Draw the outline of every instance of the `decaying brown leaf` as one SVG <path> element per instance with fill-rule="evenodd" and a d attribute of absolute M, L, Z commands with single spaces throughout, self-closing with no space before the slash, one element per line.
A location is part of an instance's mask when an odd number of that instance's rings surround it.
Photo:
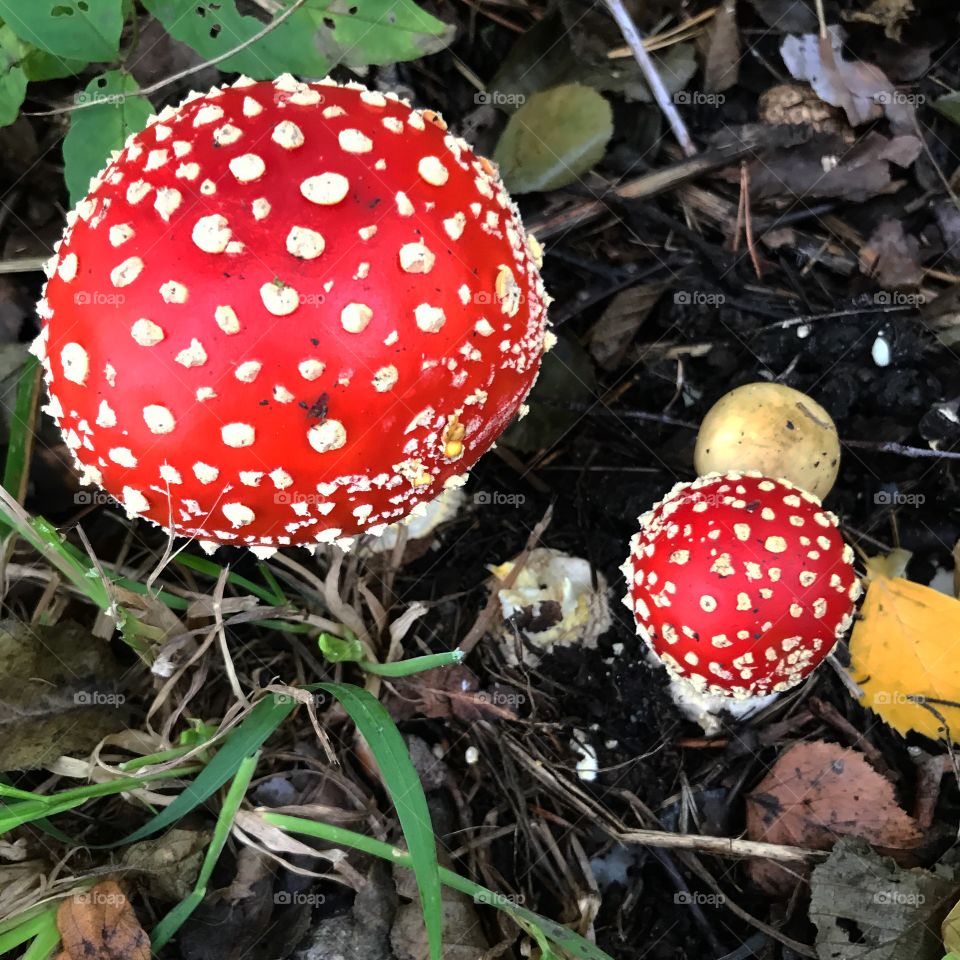
<path fill-rule="evenodd" d="M 808 124 L 816 133 L 837 134 L 846 142 L 853 142 L 855 135 L 845 119 L 842 111 L 819 98 L 807 84 L 786 83 L 772 86 L 761 95 L 758 101 L 758 116 L 762 123 L 773 125 L 786 124 Z"/>
<path fill-rule="evenodd" d="M 56 960 L 150 960 L 151 951 L 149 938 L 137 919 L 132 907 L 118 884 L 113 881 L 104 881 L 87 891 L 64 900 L 57 912 L 57 926 L 61 936 L 63 950 Z"/>
<path fill-rule="evenodd" d="M 884 289 L 894 289 L 917 286 L 923 281 L 923 271 L 919 262 L 920 250 L 918 240 L 905 233 L 902 221 L 889 219 L 881 222 L 859 252 L 860 272 L 871 277 Z"/>
<path fill-rule="evenodd" d="M 902 28 L 904 23 L 915 9 L 911 0 L 873 0 L 866 10 L 859 11 L 855 10 L 845 11 L 841 14 L 844 20 L 872 23 L 883 27 L 887 37 L 895 41 L 900 42 Z"/>
<path fill-rule="evenodd" d="M 937 928 L 957 896 L 958 886 L 954 870 L 939 866 L 936 873 L 920 869 L 903 870 L 889 859 L 877 855 L 864 840 L 853 837 L 841 838 L 828 859 L 815 867 L 811 880 L 810 918 L 817 927 L 816 948 L 818 957 L 825 960 L 939 960 L 944 952 Z"/>
<path fill-rule="evenodd" d="M 706 93 L 718 93 L 728 90 L 738 82 L 741 57 L 741 46 L 736 17 L 736 0 L 725 0 L 717 7 L 717 12 L 708 25 L 702 44 L 703 58 L 703 88 Z"/>
<path fill-rule="evenodd" d="M 919 845 L 922 835 L 916 823 L 897 803 L 892 785 L 869 765 L 860 753 L 833 743 L 815 741 L 796 744 L 782 754 L 767 776 L 747 798 L 747 833 L 750 839 L 822 850 L 830 849 L 841 836 L 858 836 L 892 854 L 903 854 Z M 750 863 L 751 876 L 759 886 L 771 893 L 781 893 L 795 886 L 796 874 L 768 860 L 755 860 Z"/>
<path fill-rule="evenodd" d="M 860 61 L 845 61 L 842 56 L 843 34 L 839 27 L 830 25 L 826 39 L 815 33 L 787 37 L 781 45 L 781 56 L 794 79 L 809 82 L 815 91 L 825 102 L 843 109 L 850 124 L 855 127 L 886 116 L 895 132 L 904 133 L 914 129 L 914 108 L 908 99 L 899 95 L 893 84 L 878 66 Z"/>
<path fill-rule="evenodd" d="M 410 677 L 390 681 L 395 693 L 387 698 L 387 706 L 395 719 L 408 719 L 414 716 L 433 718 L 448 718 L 455 717 L 468 722 L 474 722 L 482 718 L 495 719 L 512 719 L 517 716 L 512 704 L 519 702 L 515 692 L 510 688 L 487 691 L 481 690 L 477 674 L 463 665 L 431 669 Z M 505 693 L 509 689 L 512 695 Z"/>
<path fill-rule="evenodd" d="M 660 296 L 671 284 L 663 282 L 634 285 L 616 294 L 588 334 L 588 348 L 591 355 L 601 367 L 607 370 L 616 369 L 629 351 L 636 333 L 649 315 Z"/>
<path fill-rule="evenodd" d="M 771 151 L 761 160 L 755 160 L 748 166 L 751 195 L 758 198 L 815 197 L 838 197 L 860 202 L 892 188 L 891 163 L 905 168 L 913 163 L 923 148 L 917 137 L 907 135 L 887 138 L 872 130 L 851 147 L 836 135 L 819 136 L 794 148 Z"/>

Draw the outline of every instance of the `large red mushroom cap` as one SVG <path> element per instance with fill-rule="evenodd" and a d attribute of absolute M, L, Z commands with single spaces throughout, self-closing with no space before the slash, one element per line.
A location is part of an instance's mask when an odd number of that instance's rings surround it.
<path fill-rule="evenodd" d="M 625 602 L 634 614 L 638 632 L 674 678 L 686 678 L 699 692 L 743 698 L 784 691 L 804 679 L 827 655 L 852 622 L 853 608 L 862 588 L 853 568 L 853 552 L 837 531 L 838 521 L 814 496 L 784 480 L 764 477 L 756 473 L 709 474 L 690 483 L 681 483 L 639 520 L 641 529 L 631 540 L 631 553 L 623 568 L 629 586 Z"/>
<path fill-rule="evenodd" d="M 539 245 L 525 231 L 494 167 L 451 133 L 438 115 L 356 84 L 302 83 L 287 75 L 273 82 L 240 81 L 164 109 L 114 157 L 69 217 L 38 309 L 44 324 L 35 347 L 45 366 L 49 406 L 86 482 L 99 483 L 128 509 L 183 536 L 261 548 L 325 542 L 377 531 L 459 482 L 518 412 L 536 377 L 547 333 Z"/>

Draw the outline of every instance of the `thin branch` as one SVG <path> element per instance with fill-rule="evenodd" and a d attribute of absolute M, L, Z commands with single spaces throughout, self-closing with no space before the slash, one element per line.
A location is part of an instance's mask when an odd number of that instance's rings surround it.
<path fill-rule="evenodd" d="M 308 0 L 296 0 L 293 4 L 268 23 L 258 32 L 243 42 L 215 57 L 183 70 L 135 92 L 120 94 L 116 96 L 124 100 L 132 96 L 147 96 L 208 67 L 216 65 L 249 47 L 273 31 L 305 4 Z M 83 102 L 39 112 L 24 112 L 25 116 L 43 117 L 69 113 L 100 104 L 96 97 Z"/>
<path fill-rule="evenodd" d="M 681 117 L 675 106 L 644 45 L 643 40 L 636 26 L 621 0 L 605 0 L 606 5 L 629 45 L 656 102 L 667 119 L 677 140 L 686 156 L 691 157 L 697 155 L 697 150 Z"/>

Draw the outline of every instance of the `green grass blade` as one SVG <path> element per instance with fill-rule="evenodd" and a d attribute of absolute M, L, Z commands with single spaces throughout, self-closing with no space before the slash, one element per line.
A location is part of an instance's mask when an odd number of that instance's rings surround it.
<path fill-rule="evenodd" d="M 105 849 L 133 843 L 152 835 L 172 824 L 204 802 L 237 773 L 245 759 L 256 752 L 289 714 L 297 703 L 291 698 L 279 699 L 273 694 L 257 703 L 249 714 L 226 739 L 221 747 L 188 788 L 181 792 L 173 802 L 131 834 L 103 847 Z"/>
<path fill-rule="evenodd" d="M 201 768 L 194 766 L 152 773 L 141 777 L 121 778 L 62 791 L 51 795 L 0 806 L 0 836 L 20 826 L 67 811 L 98 797 L 107 796 L 143 787 L 156 781 L 185 777 Z"/>
<path fill-rule="evenodd" d="M 44 915 L 46 922 L 41 930 L 34 939 L 24 954 L 22 960 L 48 960 L 60 941 L 60 934 L 56 924 L 56 911 L 54 910 Z"/>
<path fill-rule="evenodd" d="M 222 567 L 214 561 L 186 553 L 181 553 L 174 559 L 173 563 L 209 577 L 214 580 L 219 579 Z M 250 580 L 231 571 L 227 576 L 227 582 L 248 592 L 272 606 L 278 605 L 274 593 Z"/>
<path fill-rule="evenodd" d="M 509 915 L 526 930 L 531 925 L 551 943 L 559 947 L 568 955 L 586 960 L 612 960 L 609 955 L 592 943 L 571 930 L 520 906 L 504 896 L 442 867 L 438 871 L 442 884 L 471 897 L 475 902 L 492 906 Z M 287 815 L 261 811 L 261 817 L 265 822 L 288 832 L 318 838 L 342 847 L 349 847 L 412 869 L 412 859 L 409 854 L 389 844 L 347 829 Z"/>
<path fill-rule="evenodd" d="M 216 823 L 213 837 L 205 855 L 195 886 L 189 895 L 163 917 L 151 933 L 152 952 L 157 953 L 168 943 L 204 898 L 215 865 L 227 841 L 232 825 L 258 762 L 259 756 L 258 752 L 242 761 L 228 791 Z"/>
<path fill-rule="evenodd" d="M 337 699 L 351 717 L 370 748 L 395 807 L 408 848 L 420 895 L 431 960 L 440 960 L 442 947 L 441 887 L 435 837 L 424 791 L 401 735 L 389 714 L 379 701 L 363 689 L 348 684 L 322 683 L 317 686 Z"/>
<path fill-rule="evenodd" d="M 38 360 L 34 355 L 28 355 L 19 377 L 3 476 L 3 486 L 20 504 L 24 500 L 29 472 L 29 464 L 34 433 L 36 404 L 39 393 L 41 367 Z M 0 521 L 0 536 L 6 535 L 12 527 Z"/>
<path fill-rule="evenodd" d="M 361 661 L 358 665 L 365 671 L 376 675 L 394 678 L 408 676 L 440 667 L 455 665 L 461 663 L 464 658 L 463 651 L 457 649 L 452 651 L 416 657 L 389 663 L 376 663 L 369 661 Z"/>
<path fill-rule="evenodd" d="M 4 955 L 26 942 L 42 935 L 45 930 L 52 924 L 55 931 L 56 904 L 52 908 L 48 907 L 38 913 L 35 909 L 21 919 L 14 917 L 14 922 L 9 924 L 9 928 L 0 933 L 0 955 Z"/>

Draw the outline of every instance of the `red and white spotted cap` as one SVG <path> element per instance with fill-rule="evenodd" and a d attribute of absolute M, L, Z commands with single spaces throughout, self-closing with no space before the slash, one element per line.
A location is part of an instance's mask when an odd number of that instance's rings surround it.
<path fill-rule="evenodd" d="M 45 366 L 49 406 L 86 482 L 100 484 L 128 509 L 184 536 L 257 548 L 335 541 L 378 531 L 465 479 L 465 472 L 492 444 L 522 406 L 549 342 L 539 245 L 525 230 L 494 166 L 449 132 L 440 116 L 357 84 L 301 83 L 287 74 L 272 82 L 240 81 L 164 109 L 91 182 L 89 195 L 77 205 L 47 270 L 48 282 L 38 309 L 44 324 L 34 348 Z"/>
<path fill-rule="evenodd" d="M 685 678 L 700 692 L 740 699 L 784 691 L 804 679 L 827 655 L 849 627 L 861 586 L 853 567 L 854 553 L 837 531 L 838 521 L 814 496 L 784 480 L 764 477 L 756 473 L 709 474 L 692 482 L 677 484 L 659 504 L 639 518 L 641 530 L 631 538 L 631 553 L 623 568 L 629 588 L 624 602 L 634 614 L 638 632 L 674 678 Z"/>

